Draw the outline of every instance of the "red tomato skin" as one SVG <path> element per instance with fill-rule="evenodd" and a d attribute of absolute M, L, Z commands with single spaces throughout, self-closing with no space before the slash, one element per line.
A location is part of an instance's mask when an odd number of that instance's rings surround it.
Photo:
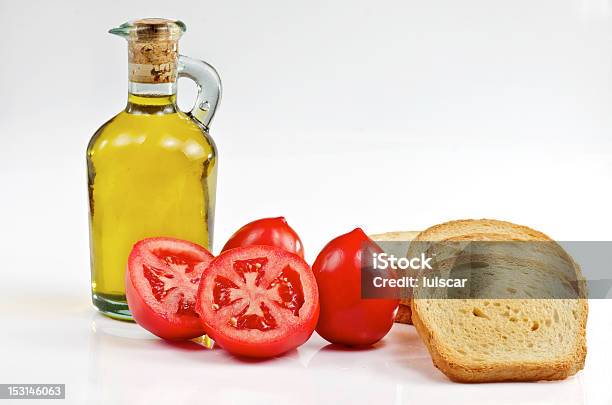
<path fill-rule="evenodd" d="M 327 244 L 318 255 L 312 267 L 318 284 L 320 301 L 320 315 L 316 330 L 318 334 L 329 342 L 349 346 L 369 346 L 381 340 L 392 327 L 399 303 L 399 299 L 361 299 L 361 252 L 365 242 L 372 251 L 382 252 L 379 246 L 374 243 L 359 227 L 354 230 L 334 239 Z"/>
<path fill-rule="evenodd" d="M 207 275 L 212 275 L 215 267 L 219 261 L 224 261 L 224 257 L 238 252 L 252 250 L 277 250 L 286 255 L 292 256 L 306 266 L 308 274 L 301 275 L 311 279 L 310 283 L 313 287 L 312 294 L 310 301 L 313 306 L 311 316 L 305 319 L 301 326 L 293 330 L 288 335 L 281 339 L 272 341 L 257 341 L 253 339 L 236 340 L 231 333 L 216 326 L 213 318 L 208 320 L 203 306 L 210 305 L 203 293 L 205 289 L 205 275 L 200 284 L 196 302 L 196 310 L 200 315 L 201 322 L 206 333 L 211 338 L 221 347 L 234 355 L 255 358 L 268 358 L 281 355 L 300 346 L 308 340 L 314 332 L 318 321 L 320 310 L 318 289 L 316 281 L 310 267 L 302 258 L 295 254 L 278 248 L 264 245 L 255 245 L 227 250 L 215 258 L 209 265 L 206 271 Z"/>
<path fill-rule="evenodd" d="M 265 218 L 253 221 L 245 225 L 235 232 L 226 243 L 221 252 L 235 248 L 256 245 L 274 246 L 280 248 L 304 258 L 303 244 L 297 233 L 290 227 L 284 217 L 278 217 L 274 218 Z"/>
<path fill-rule="evenodd" d="M 177 325 L 165 316 L 154 311 L 145 301 L 138 292 L 131 277 L 133 272 L 130 269 L 136 259 L 138 248 L 142 245 L 150 241 L 177 241 L 180 243 L 186 243 L 204 251 L 210 261 L 215 257 L 202 247 L 191 242 L 171 238 L 159 237 L 145 239 L 136 243 L 129 256 L 126 273 L 126 297 L 130 311 L 135 322 L 150 332 L 159 337 L 166 340 L 185 340 L 195 338 L 206 334 L 198 317 L 181 321 L 181 325 Z"/>
<path fill-rule="evenodd" d="M 135 321 L 141 326 L 155 335 L 166 340 L 185 340 L 195 338 L 204 335 L 205 332 L 199 319 L 195 318 L 187 324 L 183 324 L 180 329 L 175 326 L 166 318 L 152 310 L 145 302 L 136 291 L 129 277 L 130 276 L 126 276 L 126 296 L 130 310 Z"/>

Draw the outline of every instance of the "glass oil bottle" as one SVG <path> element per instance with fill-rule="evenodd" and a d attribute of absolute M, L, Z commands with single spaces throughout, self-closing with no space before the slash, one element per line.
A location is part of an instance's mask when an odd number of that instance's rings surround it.
<path fill-rule="evenodd" d="M 217 150 L 208 130 L 221 96 L 221 82 L 214 68 L 205 62 L 178 55 L 178 42 L 185 29 L 183 22 L 160 19 L 142 19 L 120 25 L 109 32 L 127 38 L 129 66 L 128 101 L 125 109 L 100 127 L 90 140 L 87 150 L 91 262 L 92 298 L 97 309 L 110 317 L 127 320 L 131 319 L 125 296 L 125 270 L 129 253 L 134 243 L 146 237 L 167 236 L 188 240 L 211 248 L 213 231 L 217 166 Z M 184 114 L 176 105 L 177 78 L 185 76 L 195 81 L 200 90 L 193 111 Z"/>

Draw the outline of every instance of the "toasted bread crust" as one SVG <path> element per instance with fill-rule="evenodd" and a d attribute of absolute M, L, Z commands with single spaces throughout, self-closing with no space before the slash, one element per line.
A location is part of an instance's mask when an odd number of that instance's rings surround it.
<path fill-rule="evenodd" d="M 445 237 L 441 238 L 437 235 L 447 233 L 443 230 L 457 229 L 456 236 L 465 235 L 467 229 L 472 230 L 468 233 L 475 233 L 474 230 L 481 233 L 495 233 L 497 232 L 488 232 L 487 228 L 495 229 L 497 227 L 505 227 L 514 231 L 515 237 L 508 240 L 539 240 L 552 241 L 550 237 L 543 233 L 522 225 L 519 225 L 506 221 L 484 218 L 475 220 L 474 219 L 456 220 L 450 221 L 433 226 L 420 233 L 413 239 L 419 241 L 431 241 L 447 239 Z"/>
<path fill-rule="evenodd" d="M 403 304 L 401 300 L 395 320 L 395 322 L 407 324 L 412 324 L 411 306 Z"/>

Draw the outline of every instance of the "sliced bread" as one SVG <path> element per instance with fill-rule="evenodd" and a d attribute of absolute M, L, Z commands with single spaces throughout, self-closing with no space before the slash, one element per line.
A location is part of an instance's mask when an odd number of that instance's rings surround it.
<path fill-rule="evenodd" d="M 581 287 L 576 287 L 577 298 L 551 299 L 517 299 L 495 298 L 495 294 L 507 287 L 507 278 L 482 278 L 481 287 L 493 292 L 493 298 L 443 298 L 440 291 L 421 288 L 415 289 L 411 305 L 412 321 L 432 356 L 433 364 L 454 381 L 468 382 L 555 380 L 566 378 L 583 368 L 586 354 L 586 324 L 588 309 Z M 486 219 L 454 221 L 429 228 L 415 237 L 415 241 L 552 241 L 543 248 L 538 244 L 534 244 L 533 260 L 521 261 L 508 256 L 509 252 L 477 258 L 482 268 L 511 270 L 506 274 L 520 274 L 520 292 L 526 293 L 533 285 L 564 291 L 571 287 L 565 270 L 561 271 L 558 264 L 567 254 L 543 233 L 507 222 Z M 575 279 L 581 279 L 580 269 L 570 258 L 569 262 Z M 515 281 L 513 289 L 518 288 Z"/>

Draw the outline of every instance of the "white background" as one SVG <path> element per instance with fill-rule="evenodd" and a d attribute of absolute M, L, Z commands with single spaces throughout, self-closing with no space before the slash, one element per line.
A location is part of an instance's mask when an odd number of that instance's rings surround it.
<path fill-rule="evenodd" d="M 361 225 L 369 233 L 423 228 L 453 218 L 492 217 L 529 225 L 561 240 L 610 240 L 612 231 L 610 174 L 612 169 L 612 5 L 605 0 L 431 1 L 224 1 L 159 2 L 0 1 L 0 239 L 3 280 L 0 284 L 0 313 L 2 317 L 0 382 L 67 382 L 73 402 L 94 402 L 105 394 L 107 401 L 139 403 L 137 376 L 152 398 L 172 398 L 172 389 L 194 399 L 204 390 L 219 403 L 291 401 L 309 403 L 330 399 L 390 403 L 469 401 L 504 403 L 611 403 L 608 345 L 612 338 L 609 302 L 592 302 L 587 369 L 577 377 L 561 383 L 470 386 L 451 384 L 433 368 L 412 327 L 396 327 L 385 346 L 367 353 L 319 353 L 324 343 L 316 336 L 294 356 L 264 364 L 240 364 L 216 350 L 210 362 L 188 363 L 202 354 L 185 348 L 165 347 L 131 325 L 109 321 L 94 314 L 89 302 L 89 283 L 85 151 L 89 138 L 100 125 L 123 108 L 126 99 L 127 57 L 125 41 L 105 33 L 110 28 L 135 17 L 159 16 L 183 19 L 189 28 L 181 42 L 181 53 L 206 60 L 219 70 L 224 84 L 223 98 L 211 132 L 220 152 L 215 241 L 216 252 L 235 229 L 254 218 L 284 215 L 303 238 L 309 262 L 329 239 Z M 186 110 L 195 96 L 192 84 L 180 82 L 179 103 Z M 175 373 L 164 386 L 156 381 L 160 363 Z M 188 371 L 199 385 L 197 390 L 180 378 Z M 251 381 L 268 378 L 286 381 L 268 385 Z M 275 392 L 280 383 L 289 388 Z"/>

